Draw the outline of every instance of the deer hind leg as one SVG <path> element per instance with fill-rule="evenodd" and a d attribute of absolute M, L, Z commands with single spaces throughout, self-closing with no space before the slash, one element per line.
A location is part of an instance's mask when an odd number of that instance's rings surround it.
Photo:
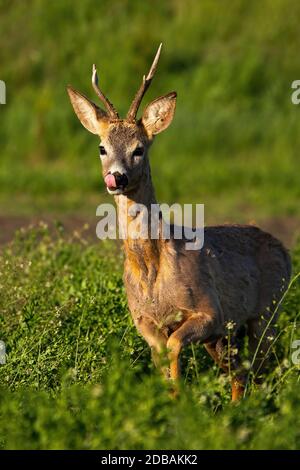
<path fill-rule="evenodd" d="M 239 354 L 240 345 L 235 336 L 230 340 L 230 349 L 228 346 L 228 339 L 224 338 L 221 338 L 215 341 L 203 344 L 207 351 L 222 370 L 231 375 L 231 379 L 232 401 L 236 401 L 242 398 L 244 392 L 246 379 L 246 375 L 241 365 Z"/>
<path fill-rule="evenodd" d="M 254 379 L 258 383 L 262 381 L 262 377 L 265 371 L 276 333 L 276 323 L 280 310 L 278 303 L 288 286 L 290 275 L 290 261 L 288 256 L 282 248 L 278 251 L 278 246 L 269 246 L 262 245 L 259 257 L 259 262 L 261 270 L 260 295 L 256 310 L 257 317 L 248 321 L 248 332 L 249 340 L 250 360 L 253 364 L 252 370 Z"/>
<path fill-rule="evenodd" d="M 180 377 L 180 362 L 179 358 L 182 348 L 189 343 L 198 341 L 203 342 L 210 336 L 213 334 L 214 326 L 211 320 L 207 320 L 200 314 L 191 317 L 187 320 L 176 330 L 171 334 L 167 342 L 168 355 L 170 366 L 170 377 L 173 381 L 177 381 Z"/>
<path fill-rule="evenodd" d="M 248 323 L 249 349 L 250 353 L 250 360 L 252 363 L 252 371 L 254 380 L 258 383 L 262 382 L 262 377 L 266 367 L 269 356 L 276 333 L 276 329 L 274 325 L 267 318 L 261 317 L 263 318 L 251 320 Z"/>

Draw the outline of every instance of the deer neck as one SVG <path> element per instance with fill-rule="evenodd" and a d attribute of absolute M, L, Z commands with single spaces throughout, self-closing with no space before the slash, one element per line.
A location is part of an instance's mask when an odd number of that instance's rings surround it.
<path fill-rule="evenodd" d="M 148 164 L 147 172 L 144 173 L 138 188 L 129 194 L 116 196 L 115 198 L 118 210 L 119 233 L 123 235 L 124 241 L 124 249 L 126 258 L 133 269 L 141 269 L 147 277 L 156 273 L 159 265 L 160 247 L 160 239 L 151 239 L 151 215 L 153 210 L 153 205 L 157 204 L 152 181 L 150 168 Z M 132 228 L 137 227 L 138 229 L 143 222 L 143 237 L 137 237 L 133 236 Z M 135 210 L 140 207 L 142 211 Z"/>

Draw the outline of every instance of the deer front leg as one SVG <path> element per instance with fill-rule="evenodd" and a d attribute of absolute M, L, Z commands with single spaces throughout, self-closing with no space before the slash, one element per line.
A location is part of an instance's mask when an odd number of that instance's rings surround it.
<path fill-rule="evenodd" d="M 153 362 L 156 367 L 160 369 L 164 376 L 168 378 L 169 374 L 168 368 L 162 364 L 162 353 L 165 348 L 166 350 L 167 340 L 167 336 L 163 330 L 161 329 L 151 320 L 142 316 L 140 316 L 136 322 L 136 326 L 138 330 L 147 342 L 151 349 L 151 354 Z"/>
<path fill-rule="evenodd" d="M 215 329 L 211 319 L 200 314 L 198 315 L 194 315 L 185 321 L 177 330 L 172 333 L 167 342 L 168 355 L 170 364 L 170 377 L 173 381 L 177 381 L 180 377 L 180 363 L 179 358 L 181 350 L 184 346 L 192 342 L 197 342 L 195 341 L 203 342 L 212 335 Z"/>

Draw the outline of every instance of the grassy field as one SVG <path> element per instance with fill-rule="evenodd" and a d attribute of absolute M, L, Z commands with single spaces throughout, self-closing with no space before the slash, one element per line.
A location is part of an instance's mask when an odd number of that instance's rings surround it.
<path fill-rule="evenodd" d="M 175 401 L 170 398 L 168 387 L 151 364 L 149 348 L 137 334 L 128 312 L 122 281 L 122 259 L 115 246 L 110 244 L 89 245 L 84 238 L 84 231 L 67 240 L 58 226 L 56 234 L 50 235 L 48 229 L 42 226 L 37 230 L 23 231 L 4 251 L 0 261 L 1 284 L 0 319 L 1 338 L 5 341 L 7 349 L 7 364 L 0 366 L 0 448 L 46 449 L 50 448 L 121 449 L 224 449 L 300 448 L 300 434 L 299 367 L 291 362 L 292 340 L 300 337 L 298 318 L 300 314 L 300 283 L 295 279 L 284 301 L 279 323 L 280 327 L 273 351 L 273 365 L 263 386 L 257 389 L 250 382 L 245 400 L 237 406 L 230 403 L 230 383 L 208 357 L 200 345 L 185 349 L 183 360 L 184 375 L 182 395 Z M 294 253 L 294 275 L 300 271 L 300 244 Z"/>
<path fill-rule="evenodd" d="M 7 346 L 7 363 L 0 366 L 0 449 L 79 449 L 219 449 L 300 448 L 299 368 L 292 363 L 292 340 L 299 339 L 300 287 L 297 276 L 300 270 L 300 243 L 295 241 L 300 231 L 300 186 L 299 181 L 300 107 L 291 103 L 291 82 L 300 78 L 299 39 L 300 2 L 293 0 L 233 0 L 214 2 L 210 0 L 174 0 L 143 2 L 136 0 L 66 0 L 43 2 L 39 0 L 0 0 L 0 79 L 6 82 L 8 104 L 0 106 L 0 338 Z M 151 151 L 152 173 L 159 203 L 205 203 L 205 223 L 256 221 L 284 238 L 292 248 L 294 280 L 285 298 L 273 354 L 273 365 L 262 387 L 256 388 L 250 380 L 246 398 L 237 406 L 230 404 L 230 384 L 208 357 L 201 346 L 188 347 L 183 356 L 184 376 L 181 395 L 177 401 L 170 399 L 168 387 L 151 364 L 149 349 L 136 332 L 128 311 L 122 280 L 123 260 L 119 243 L 95 241 L 96 206 L 109 200 L 101 178 L 97 138 L 84 131 L 73 112 L 66 91 L 68 83 L 96 101 L 91 85 L 91 65 L 97 63 L 102 87 L 123 116 L 125 113 L 160 41 L 164 46 L 158 72 L 143 104 L 174 89 L 179 93 L 175 120 L 168 130 L 158 137 Z M 12 229 L 33 220 L 59 220 L 70 226 L 66 233 L 59 222 L 50 230 L 42 223 L 38 228 L 21 230 L 10 244 Z M 91 230 L 80 229 L 85 220 L 91 223 Z"/>
<path fill-rule="evenodd" d="M 299 163 L 300 127 L 299 108 L 291 103 L 291 82 L 300 77 L 298 20 L 300 5 L 296 0 L 237 0 L 226 2 L 188 0 L 184 2 L 177 0 L 142 2 L 135 0 L 102 0 L 96 7 L 92 0 L 80 1 L 68 0 L 48 2 L 46 13 L 44 4 L 39 0 L 0 0 L 1 60 L 1 77 L 7 84 L 7 104 L 1 107 L 0 213 L 25 214 L 80 212 L 94 215 L 97 204 L 105 198 L 103 184 L 99 179 L 98 141 L 81 127 L 73 113 L 66 92 L 68 82 L 95 100 L 91 84 L 91 64 L 97 63 L 103 88 L 123 115 L 126 111 L 159 43 L 163 42 L 164 48 L 158 72 L 144 103 L 173 89 L 178 91 L 178 104 L 175 119 L 168 131 L 157 138 L 151 154 L 154 180 L 159 202 L 205 203 L 208 221 L 261 219 L 272 216 L 300 216 L 299 201 L 300 194 L 299 175 L 295 169 Z"/>

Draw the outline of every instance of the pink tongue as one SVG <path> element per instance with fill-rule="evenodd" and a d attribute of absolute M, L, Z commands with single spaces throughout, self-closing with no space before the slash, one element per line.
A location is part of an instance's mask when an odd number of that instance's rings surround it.
<path fill-rule="evenodd" d="M 117 186 L 116 181 L 114 175 L 110 174 L 108 174 L 105 178 L 105 182 L 108 188 L 111 189 L 115 189 Z"/>

